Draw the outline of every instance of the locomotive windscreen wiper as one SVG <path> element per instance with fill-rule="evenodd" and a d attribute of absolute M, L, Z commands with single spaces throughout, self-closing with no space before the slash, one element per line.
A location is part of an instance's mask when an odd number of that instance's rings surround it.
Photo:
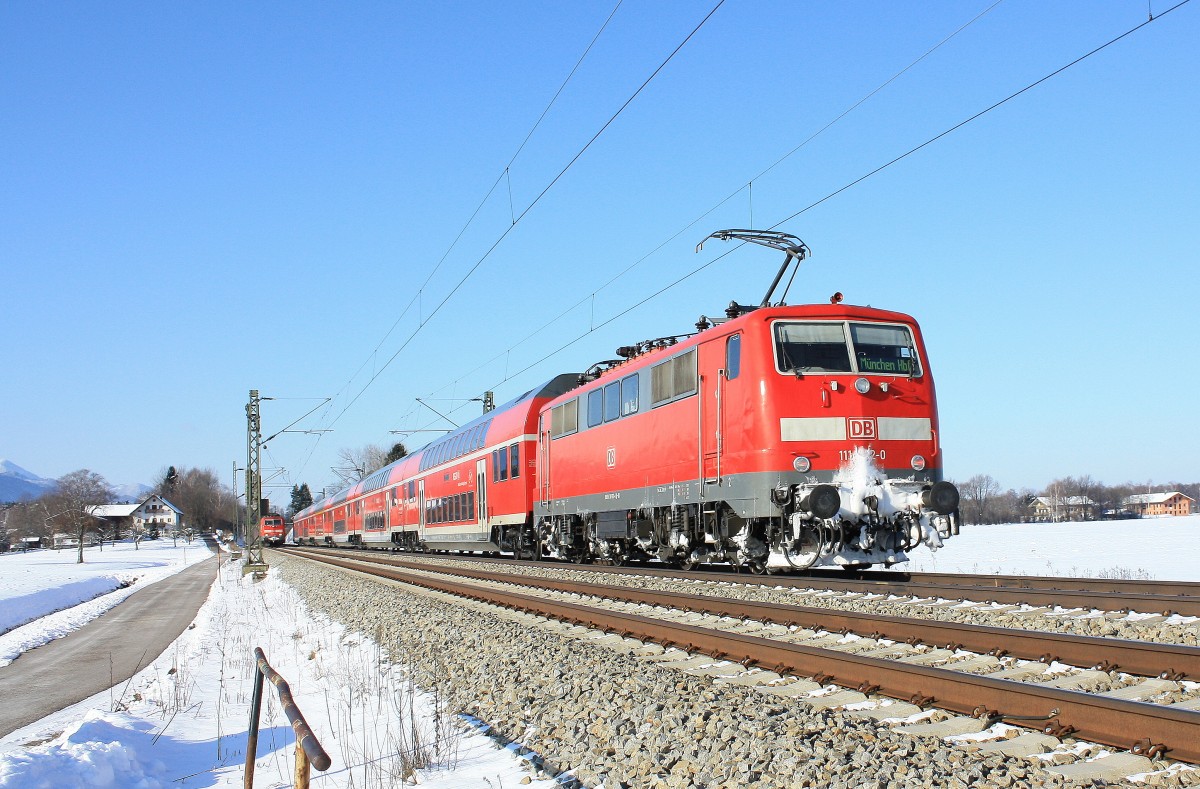
<path fill-rule="evenodd" d="M 701 250 L 705 241 L 712 238 L 728 241 L 732 239 L 774 248 L 785 252 L 785 259 L 759 306 L 764 307 L 770 306 L 771 298 L 787 269 L 794 262 L 798 271 L 799 262 L 812 252 L 803 241 L 796 236 L 778 231 L 765 231 L 746 229 L 727 229 L 714 232 L 696 247 L 696 253 Z"/>

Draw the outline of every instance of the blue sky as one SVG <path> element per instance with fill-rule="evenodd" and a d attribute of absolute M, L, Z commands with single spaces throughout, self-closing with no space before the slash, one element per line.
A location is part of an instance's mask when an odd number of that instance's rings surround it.
<path fill-rule="evenodd" d="M 245 455 L 244 405 L 251 387 L 276 400 L 262 404 L 268 436 L 329 397 L 334 399 L 295 426 L 332 433 L 279 435 L 263 458 L 281 483 L 330 484 L 338 448 L 394 441 L 390 430 L 445 427 L 416 397 L 463 423 L 480 407 L 464 400 L 492 388 L 499 403 L 556 374 L 610 358 L 617 345 L 685 331 L 732 300 L 757 302 L 780 261 L 754 246 L 732 254 L 614 321 L 608 320 L 729 248 L 696 243 L 720 227 L 769 227 L 1171 6 L 1152 2 L 725 3 L 522 219 L 512 224 L 716 3 L 625 1 L 489 198 L 489 192 L 616 2 L 568 3 L 147 3 L 5 4 L 0 7 L 0 336 L 4 336 L 0 413 L 0 455 L 50 478 L 86 466 L 115 482 L 151 482 L 166 465 L 211 467 L 225 479 Z M 1196 480 L 1196 225 L 1200 199 L 1200 5 L 1188 4 L 891 167 L 781 225 L 813 248 L 788 299 L 822 301 L 839 289 L 849 302 L 907 311 L 922 322 L 938 387 L 948 477 L 990 473 L 1006 487 L 1039 487 L 1056 476 L 1088 474 L 1105 482 Z M 770 166 L 962 27 L 961 31 L 771 170 Z"/>

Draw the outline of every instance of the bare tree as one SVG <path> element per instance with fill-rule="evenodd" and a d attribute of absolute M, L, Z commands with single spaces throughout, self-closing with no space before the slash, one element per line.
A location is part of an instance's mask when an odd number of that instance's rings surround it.
<path fill-rule="evenodd" d="M 338 451 L 338 458 L 341 465 L 332 469 L 341 485 L 352 485 L 387 464 L 388 451 L 376 444 L 368 444 L 358 449 L 343 448 Z"/>
<path fill-rule="evenodd" d="M 990 511 L 990 507 L 994 498 L 1000 493 L 1000 487 L 997 481 L 989 475 L 977 474 L 959 485 L 962 498 L 961 509 L 965 522 L 977 524 L 995 522 L 994 516 Z"/>
<path fill-rule="evenodd" d="M 44 538 L 50 536 L 50 531 L 46 519 L 46 513 L 40 501 L 26 499 L 12 506 L 7 510 L 5 523 L 11 539 L 30 537 L 39 537 Z"/>
<path fill-rule="evenodd" d="M 98 526 L 99 520 L 92 515 L 93 507 L 110 502 L 114 495 L 106 480 L 100 475 L 85 469 L 81 469 L 58 478 L 55 491 L 42 498 L 41 502 L 46 512 L 46 520 L 62 527 L 77 538 L 77 563 L 84 563 L 83 548 L 87 531 Z"/>
<path fill-rule="evenodd" d="M 171 466 L 154 491 L 183 511 L 182 522 L 179 529 L 187 536 L 211 531 L 229 524 L 228 514 L 232 507 L 232 492 L 222 485 L 216 473 L 210 469 L 188 468 Z"/>

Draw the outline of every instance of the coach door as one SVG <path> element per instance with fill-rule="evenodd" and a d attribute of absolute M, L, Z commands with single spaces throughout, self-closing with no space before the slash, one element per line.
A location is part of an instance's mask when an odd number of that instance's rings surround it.
<path fill-rule="evenodd" d="M 486 458 L 481 458 L 477 460 L 476 477 L 476 483 L 477 491 L 476 495 L 477 509 L 477 519 L 481 532 L 486 534 L 488 529 L 487 506 L 487 480 Z"/>
<path fill-rule="evenodd" d="M 536 500 L 544 507 L 544 512 L 549 513 L 551 474 L 550 459 L 551 437 L 548 425 L 544 425 L 543 417 L 539 415 L 538 426 L 538 449 L 535 470 L 535 476 L 537 488 L 535 492 Z"/>
<path fill-rule="evenodd" d="M 418 513 L 419 535 L 423 539 L 425 535 L 426 521 L 425 493 L 424 486 L 424 480 L 422 479 L 417 481 L 417 507 Z"/>

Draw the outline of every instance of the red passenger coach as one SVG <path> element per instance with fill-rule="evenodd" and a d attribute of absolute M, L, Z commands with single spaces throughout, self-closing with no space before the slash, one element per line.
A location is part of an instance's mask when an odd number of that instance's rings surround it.
<path fill-rule="evenodd" d="M 523 536 L 525 550 L 532 550 L 532 506 L 535 487 L 533 475 L 538 413 L 546 402 L 578 383 L 577 374 L 563 374 L 458 428 L 423 449 L 377 471 L 351 487 L 315 503 L 296 515 L 297 533 L 306 542 L 414 550 L 521 551 Z"/>

